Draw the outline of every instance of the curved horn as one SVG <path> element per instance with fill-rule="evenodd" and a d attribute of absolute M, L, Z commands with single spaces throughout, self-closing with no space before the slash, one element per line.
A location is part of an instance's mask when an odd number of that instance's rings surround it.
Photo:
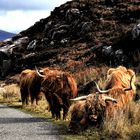
<path fill-rule="evenodd" d="M 122 89 L 125 91 L 133 90 L 132 89 L 132 82 L 134 75 L 133 75 L 130 80 L 130 87 Z"/>
<path fill-rule="evenodd" d="M 75 99 L 70 99 L 71 101 L 75 101 L 84 100 L 88 97 L 86 96 L 80 96 L 82 97 L 73 98 Z"/>
<path fill-rule="evenodd" d="M 35 67 L 36 72 L 40 77 L 45 78 L 47 76 L 40 74 L 40 73 L 36 66 Z"/>
<path fill-rule="evenodd" d="M 115 103 L 117 103 L 117 100 L 111 97 L 103 95 L 103 99 L 106 101 L 111 101 Z"/>
<path fill-rule="evenodd" d="M 95 84 L 98 91 L 98 92 L 102 94 L 102 93 L 106 93 L 110 91 L 110 89 L 108 90 L 101 90 L 96 82 L 94 81 Z"/>

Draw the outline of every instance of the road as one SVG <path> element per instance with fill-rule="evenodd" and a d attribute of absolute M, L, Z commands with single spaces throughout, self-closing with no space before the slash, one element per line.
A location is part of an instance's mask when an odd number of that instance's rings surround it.
<path fill-rule="evenodd" d="M 46 119 L 36 118 L 33 117 L 29 114 L 27 114 L 18 110 L 2 105 L 0 105 L 0 140 L 61 140 L 61 138 L 59 136 L 59 126 L 56 126 L 50 122 L 49 123 Z"/>

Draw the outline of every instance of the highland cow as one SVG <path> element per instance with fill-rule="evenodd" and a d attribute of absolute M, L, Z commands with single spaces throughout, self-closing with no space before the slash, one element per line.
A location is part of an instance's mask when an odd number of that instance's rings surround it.
<path fill-rule="evenodd" d="M 34 104 L 34 100 L 36 100 L 36 104 L 38 104 L 38 102 L 42 95 L 41 96 L 40 89 L 41 83 L 41 79 L 36 72 L 36 71 L 28 69 L 24 70 L 23 70 L 20 75 L 20 88 L 22 103 L 22 105 L 26 105 L 24 104 L 28 105 L 29 103 L 29 97 L 31 97 L 31 104 Z"/>
<path fill-rule="evenodd" d="M 73 104 L 72 105 L 70 108 L 71 116 L 71 120 L 69 126 L 69 131 L 72 132 L 70 131 L 74 132 L 76 130 L 83 130 L 89 126 L 92 125 L 100 126 L 102 123 L 106 114 L 106 110 L 108 106 L 108 105 L 112 104 L 112 106 L 115 105 L 111 103 L 115 103 L 118 102 L 114 99 L 106 95 L 102 94 L 99 94 L 98 92 L 94 94 L 90 94 L 87 96 L 78 97 L 70 100 L 75 101 L 77 102 Z"/>
<path fill-rule="evenodd" d="M 136 78 L 135 73 L 134 71 L 130 69 L 126 69 L 125 67 L 121 66 L 117 67 L 116 69 L 112 68 L 108 70 L 107 74 L 107 78 L 105 86 L 105 90 L 108 90 L 108 95 L 112 97 L 117 99 L 119 98 L 118 102 L 120 102 L 120 107 L 126 104 L 131 101 L 132 101 L 133 98 L 135 93 L 136 93 L 136 88 L 135 84 Z M 133 87 L 130 89 L 132 90 L 124 91 L 124 88 L 130 87 L 129 86 Z M 131 82 L 131 86 L 130 84 Z"/>
<path fill-rule="evenodd" d="M 41 78 L 42 76 L 41 90 L 45 95 L 46 98 L 49 104 L 49 108 L 52 114 L 52 117 L 58 119 L 62 118 L 61 117 L 60 112 L 62 108 L 63 110 L 63 119 L 66 119 L 67 114 L 70 104 L 69 99 L 74 98 L 77 96 L 77 84 L 75 80 L 72 76 L 72 75 L 68 73 L 55 70 L 56 71 L 49 72 L 49 74 L 48 75 L 48 70 L 46 69 L 43 70 L 43 76 L 36 68 L 36 71 Z M 46 70 L 46 75 L 45 73 Z"/>

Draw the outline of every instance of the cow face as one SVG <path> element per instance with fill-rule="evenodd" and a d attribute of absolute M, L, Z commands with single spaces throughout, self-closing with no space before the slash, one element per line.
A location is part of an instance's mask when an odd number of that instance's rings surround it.
<path fill-rule="evenodd" d="M 102 95 L 95 94 L 91 94 L 91 95 L 87 97 L 86 101 L 86 105 L 85 108 L 86 106 L 86 111 L 89 117 L 89 118 L 91 121 L 96 123 L 99 119 L 101 116 L 105 116 L 103 115 L 105 110 L 106 105 L 105 101 L 102 97 Z"/>
<path fill-rule="evenodd" d="M 84 129 L 91 124 L 94 125 L 100 125 L 102 123 L 107 106 L 108 104 L 106 103 L 110 101 L 112 102 L 116 102 L 116 100 L 108 96 L 101 94 L 97 93 L 95 94 L 90 94 L 87 96 L 78 97 L 74 99 L 70 99 L 73 101 L 76 101 L 76 103 L 72 105 L 71 114 L 71 120 L 69 126 L 69 130 L 73 131 L 74 130 L 82 130 Z"/>

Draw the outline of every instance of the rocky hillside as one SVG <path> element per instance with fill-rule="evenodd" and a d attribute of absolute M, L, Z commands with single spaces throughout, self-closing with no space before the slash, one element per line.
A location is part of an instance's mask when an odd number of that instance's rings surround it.
<path fill-rule="evenodd" d="M 102 64 L 110 65 L 112 66 L 121 65 L 138 67 L 140 62 L 140 0 L 74 0 L 64 4 L 59 7 L 57 7 L 52 11 L 50 16 L 37 22 L 32 26 L 26 30 L 21 32 L 10 40 L 6 41 L 0 43 L 1 48 L 5 54 L 8 52 L 8 56 L 1 55 L 1 60 L 12 60 L 13 70 L 18 71 L 25 68 L 34 68 L 36 64 L 36 66 L 45 67 L 45 66 L 56 67 L 65 70 L 72 71 L 77 71 L 85 67 L 96 66 Z M 4 68 L 3 63 L 1 67 L 2 71 Z M 8 69 L 6 65 L 4 69 Z M 9 68 L 11 64 L 10 62 Z"/>

